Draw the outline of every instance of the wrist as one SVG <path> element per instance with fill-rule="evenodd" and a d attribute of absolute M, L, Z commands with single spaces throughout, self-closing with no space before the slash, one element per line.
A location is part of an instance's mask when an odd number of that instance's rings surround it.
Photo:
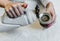
<path fill-rule="evenodd" d="M 6 0 L 5 1 L 3 0 L 1 1 L 0 2 L 0 6 L 4 8 L 8 5 L 6 4 L 8 4 L 12 2 L 8 0 Z"/>

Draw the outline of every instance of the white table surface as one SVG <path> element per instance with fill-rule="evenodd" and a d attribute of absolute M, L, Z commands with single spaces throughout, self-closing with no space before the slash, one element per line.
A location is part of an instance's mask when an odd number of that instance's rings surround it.
<path fill-rule="evenodd" d="M 59 10 L 60 12 L 60 7 L 59 9 L 60 5 L 59 7 L 60 1 L 58 0 L 52 0 L 52 1 L 54 4 L 55 9 L 56 13 L 56 23 L 52 26 L 50 28 L 43 30 L 39 29 L 35 29 L 33 28 L 32 30 L 31 26 L 29 26 L 21 27 L 13 31 L 3 32 L 0 33 L 0 41 L 60 41 L 60 19 L 59 21 L 60 15 L 58 14 L 60 14 Z M 0 11 L 0 15 L 2 12 L 3 11 Z M 0 8 L 0 10 L 1 10 L 1 9 Z"/>

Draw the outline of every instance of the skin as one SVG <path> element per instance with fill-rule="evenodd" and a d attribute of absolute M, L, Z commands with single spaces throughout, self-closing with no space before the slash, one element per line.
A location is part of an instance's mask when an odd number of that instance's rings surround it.
<path fill-rule="evenodd" d="M 8 0 L 0 0 L 0 7 L 1 7 L 5 8 L 5 10 L 8 16 L 9 14 L 10 18 L 15 18 L 19 16 L 23 13 L 21 8 L 24 7 L 25 6 L 26 8 L 27 4 L 24 3 L 20 4 L 22 3 L 15 3 Z M 53 18 L 52 22 L 53 21 L 55 20 L 55 13 L 53 4 L 50 2 L 46 5 L 46 11 L 52 15 L 52 20 Z M 24 4 L 24 6 L 22 5 Z M 18 6 L 18 10 L 17 8 Z M 15 12 L 14 13 L 14 11 L 15 11 Z M 11 15 L 11 13 L 12 13 L 12 14 Z"/>
<path fill-rule="evenodd" d="M 49 2 L 46 7 L 46 11 L 50 14 L 52 15 L 52 22 L 54 22 L 56 18 L 54 7 L 52 2 Z"/>

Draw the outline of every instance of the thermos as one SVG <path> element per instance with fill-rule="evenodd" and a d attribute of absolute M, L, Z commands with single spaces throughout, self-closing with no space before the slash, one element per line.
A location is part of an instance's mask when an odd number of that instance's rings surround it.
<path fill-rule="evenodd" d="M 46 28 L 50 27 L 52 24 L 52 18 L 51 14 L 50 14 L 46 12 L 43 13 L 39 15 L 39 19 L 40 25 L 41 25 Z"/>

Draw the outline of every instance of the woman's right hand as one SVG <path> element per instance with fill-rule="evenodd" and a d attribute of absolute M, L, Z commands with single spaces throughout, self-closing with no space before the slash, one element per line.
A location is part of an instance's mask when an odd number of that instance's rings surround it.
<path fill-rule="evenodd" d="M 28 5 L 24 3 L 23 4 L 11 2 L 7 4 L 6 3 L 5 10 L 7 15 L 11 18 L 15 18 L 23 14 L 22 7 L 26 6 L 25 7 Z"/>

